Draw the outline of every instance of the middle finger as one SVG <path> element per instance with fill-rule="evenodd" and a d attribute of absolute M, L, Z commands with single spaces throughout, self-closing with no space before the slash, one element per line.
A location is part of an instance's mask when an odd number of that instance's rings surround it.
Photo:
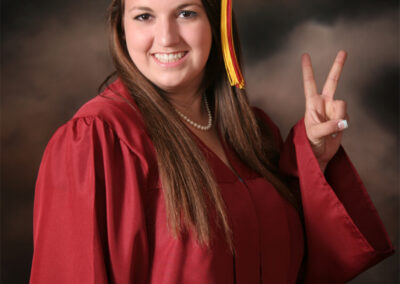
<path fill-rule="evenodd" d="M 339 79 L 345 62 L 347 57 L 347 52 L 342 50 L 340 51 L 339 51 L 335 59 L 335 61 L 330 71 L 327 79 L 325 83 L 322 91 L 322 95 L 324 95 L 332 99 L 336 90 Z"/>

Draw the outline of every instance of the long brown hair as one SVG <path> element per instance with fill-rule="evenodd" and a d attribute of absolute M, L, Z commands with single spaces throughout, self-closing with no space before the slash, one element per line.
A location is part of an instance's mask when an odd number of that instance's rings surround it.
<path fill-rule="evenodd" d="M 203 154 L 180 118 L 163 92 L 145 77 L 141 73 L 134 64 L 129 56 L 124 38 L 123 22 L 124 10 L 124 0 L 113 0 L 108 10 L 108 22 L 110 30 L 110 47 L 117 75 L 128 88 L 142 115 L 146 125 L 146 129 L 154 145 L 157 156 L 159 174 L 165 198 L 168 221 L 168 225 L 173 236 L 177 238 L 184 229 L 193 228 L 196 234 L 198 243 L 209 246 L 212 241 L 212 233 L 210 223 L 211 212 L 216 215 L 217 225 L 222 228 L 229 249 L 234 253 L 234 246 L 226 208 L 217 183 L 211 170 Z M 281 195 L 299 209 L 299 201 L 286 185 L 277 168 L 278 150 L 268 129 L 261 121 L 257 120 L 249 104 L 245 90 L 241 90 L 230 86 L 224 67 L 220 42 L 220 0 L 202 0 L 209 21 L 212 29 L 212 46 L 206 68 L 204 83 L 208 100 L 213 111 L 215 120 L 225 142 L 230 144 L 245 164 L 272 183 Z M 241 52 L 236 24 L 233 18 L 233 33 L 236 51 L 240 62 Z"/>

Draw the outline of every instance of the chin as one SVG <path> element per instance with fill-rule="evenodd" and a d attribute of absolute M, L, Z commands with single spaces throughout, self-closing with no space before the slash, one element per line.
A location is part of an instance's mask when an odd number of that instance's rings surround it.
<path fill-rule="evenodd" d="M 169 93 L 173 93 L 180 89 L 181 87 L 178 85 L 157 85 L 158 87 L 164 91 Z"/>
<path fill-rule="evenodd" d="M 160 82 L 152 82 L 156 85 L 163 90 L 168 92 L 172 92 L 177 91 L 183 88 L 186 84 L 180 81 L 179 82 L 175 82 L 171 79 L 166 81 Z"/>

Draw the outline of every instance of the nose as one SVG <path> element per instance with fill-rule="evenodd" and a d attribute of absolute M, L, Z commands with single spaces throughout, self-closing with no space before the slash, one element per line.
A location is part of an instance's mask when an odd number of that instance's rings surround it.
<path fill-rule="evenodd" d="M 177 23 L 177 22 L 172 19 L 164 18 L 166 19 L 160 19 L 158 24 L 156 27 L 156 40 L 159 45 L 164 46 L 172 46 L 178 43 L 180 38 L 179 31 L 179 27 Z"/>

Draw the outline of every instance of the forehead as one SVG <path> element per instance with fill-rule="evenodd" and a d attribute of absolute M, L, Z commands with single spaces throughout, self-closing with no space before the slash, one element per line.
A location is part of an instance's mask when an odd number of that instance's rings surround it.
<path fill-rule="evenodd" d="M 125 8 L 129 10 L 130 9 L 137 7 L 160 8 L 175 8 L 179 6 L 185 5 L 192 5 L 190 4 L 198 5 L 202 6 L 202 1 L 200 0 L 125 0 Z"/>

